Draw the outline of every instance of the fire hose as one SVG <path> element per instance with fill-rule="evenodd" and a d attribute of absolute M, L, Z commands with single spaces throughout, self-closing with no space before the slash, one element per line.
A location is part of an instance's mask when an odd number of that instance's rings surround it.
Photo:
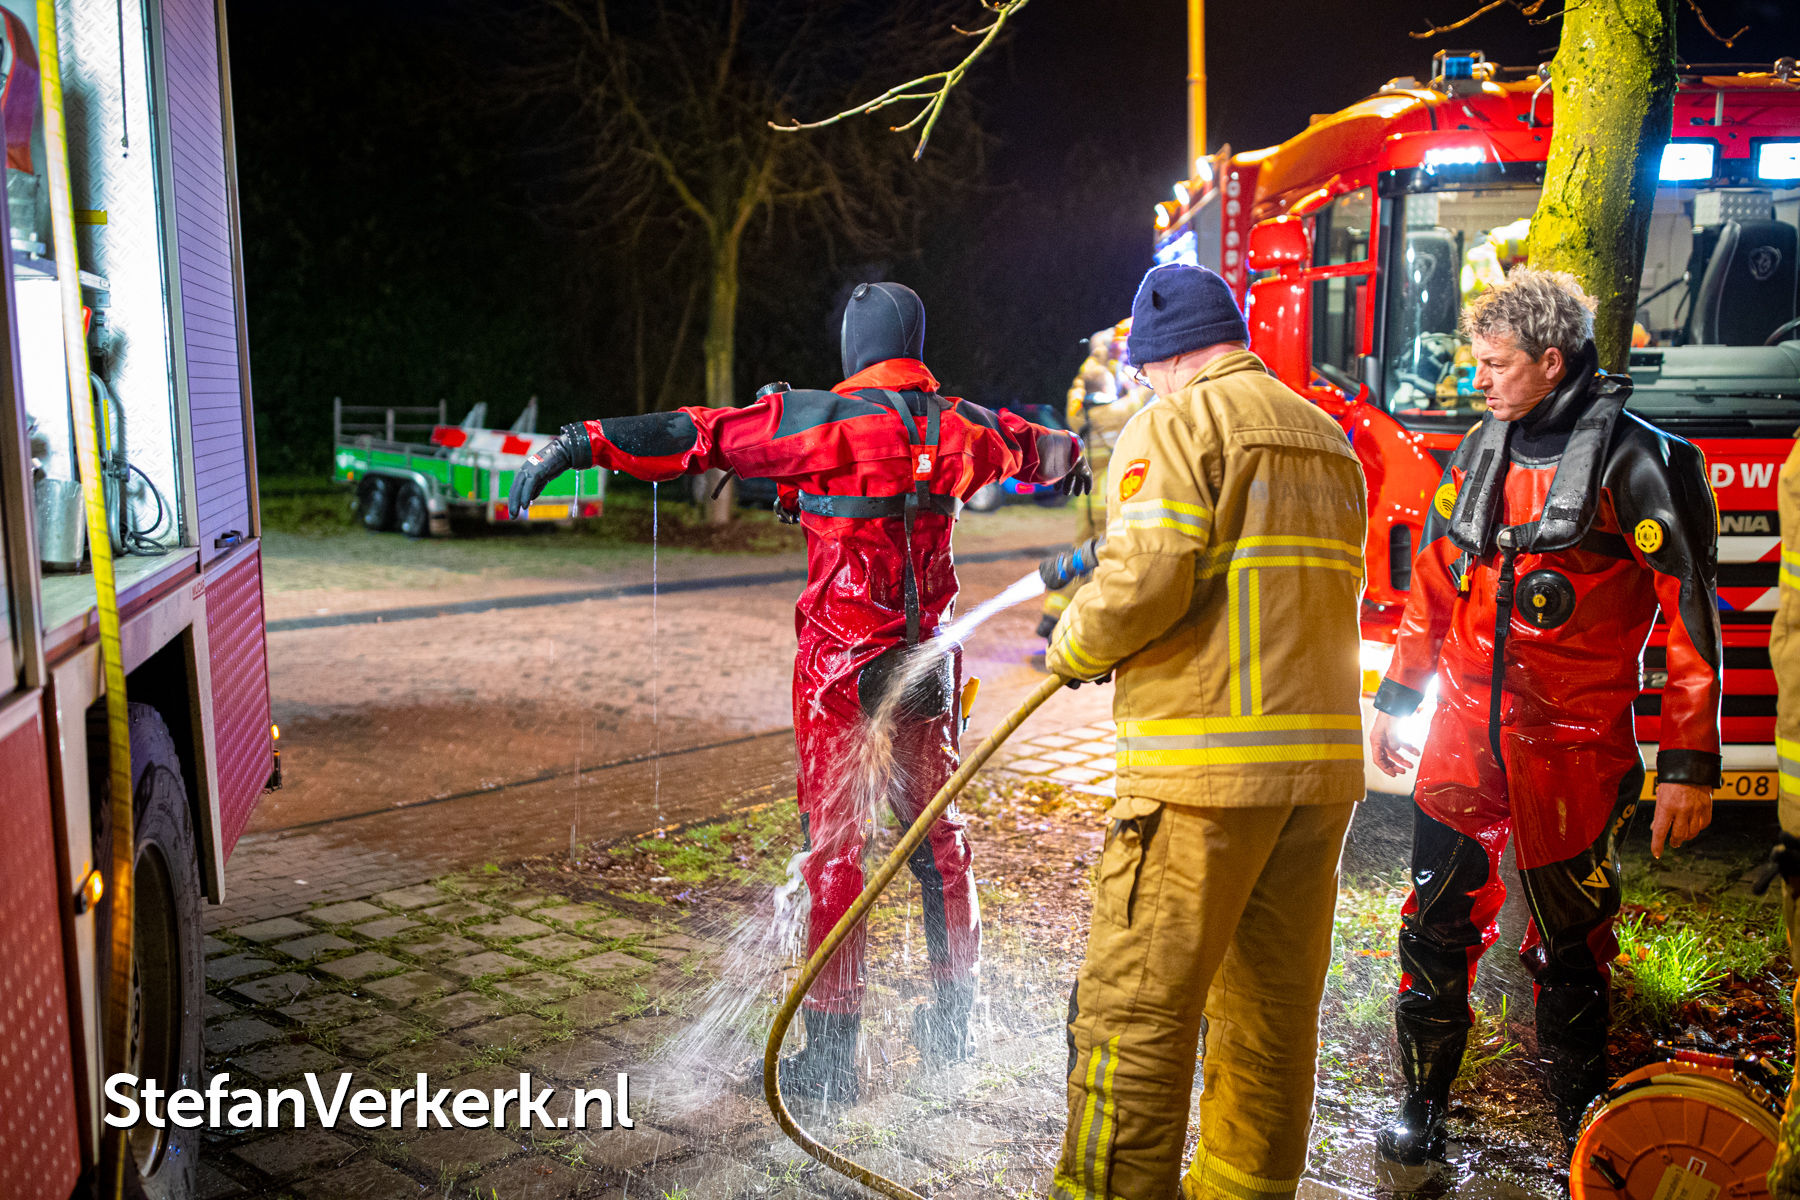
<path fill-rule="evenodd" d="M 927 835 L 931 827 L 988 759 L 1031 714 L 1066 684 L 1064 680 L 1053 675 L 1043 681 L 962 763 L 896 844 L 858 896 L 808 960 L 777 1014 L 765 1047 L 763 1080 L 765 1099 L 781 1130 L 807 1153 L 831 1169 L 892 1200 L 925 1200 L 921 1195 L 824 1146 L 801 1127 L 789 1111 L 780 1092 L 780 1050 L 789 1027 L 803 999 L 841 946 Z"/>

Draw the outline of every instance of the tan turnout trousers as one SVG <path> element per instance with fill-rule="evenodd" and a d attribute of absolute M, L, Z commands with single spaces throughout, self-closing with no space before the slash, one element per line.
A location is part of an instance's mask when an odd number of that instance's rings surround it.
<path fill-rule="evenodd" d="M 1051 1195 L 1062 1200 L 1171 1200 L 1177 1193 L 1202 1015 L 1207 1022 L 1199 1149 L 1178 1191 L 1183 1197 L 1278 1200 L 1293 1196 L 1304 1168 L 1314 1090 L 1319 1001 L 1330 959 L 1339 861 L 1353 803 L 1203 809 L 1129 797 L 1115 803 L 1101 866 L 1089 946 L 1071 1005 L 1070 1121 Z"/>

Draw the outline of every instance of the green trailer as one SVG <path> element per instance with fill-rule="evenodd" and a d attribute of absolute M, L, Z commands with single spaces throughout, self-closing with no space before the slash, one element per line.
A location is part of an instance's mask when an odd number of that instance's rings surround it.
<path fill-rule="evenodd" d="M 506 503 L 514 474 L 526 457 L 551 441 L 553 435 L 536 433 L 537 405 L 535 397 L 508 430 L 485 429 L 486 403 L 478 403 L 458 426 L 448 424 L 445 406 L 354 406 L 334 399 L 334 480 L 354 486 L 355 517 L 372 531 L 397 530 L 412 538 L 448 534 L 453 516 L 495 524 L 507 521 Z M 565 474 L 552 481 L 527 514 L 529 521 L 568 524 L 601 516 L 607 473 L 596 468 Z"/>

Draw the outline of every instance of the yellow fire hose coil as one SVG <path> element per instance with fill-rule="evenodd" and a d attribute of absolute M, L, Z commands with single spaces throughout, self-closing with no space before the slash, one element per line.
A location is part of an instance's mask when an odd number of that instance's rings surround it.
<path fill-rule="evenodd" d="M 829 961 L 927 835 L 930 828 L 997 749 L 1039 707 L 1066 684 L 1053 675 L 1045 680 L 966 758 L 898 842 L 851 905 L 808 960 L 774 1020 L 765 1048 L 763 1081 L 765 1098 L 778 1124 L 791 1140 L 824 1165 L 892 1200 L 925 1200 L 917 1193 L 822 1145 L 802 1128 L 789 1111 L 780 1092 L 780 1048 L 800 1004 Z"/>
<path fill-rule="evenodd" d="M 97 601 L 99 638 L 107 714 L 112 858 L 105 888 L 112 898 L 110 927 L 111 955 L 105 991 L 103 1062 L 126 1063 L 133 956 L 133 903 L 134 821 L 128 720 L 111 537 L 101 475 L 80 288 L 54 0 L 38 0 L 37 23 L 50 217 L 59 289 L 71 413 Z M 108 1131 L 101 1148 L 102 1186 L 121 1196 L 126 1162 L 126 1130 Z"/>

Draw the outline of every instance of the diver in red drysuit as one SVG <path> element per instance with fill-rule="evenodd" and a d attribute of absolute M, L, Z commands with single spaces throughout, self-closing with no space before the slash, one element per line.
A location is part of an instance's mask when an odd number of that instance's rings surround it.
<path fill-rule="evenodd" d="M 1373 704 L 1391 718 L 1413 713 L 1435 673 L 1439 700 L 1417 774 L 1411 893 L 1402 911 L 1397 1027 L 1409 1092 L 1399 1119 L 1377 1138 L 1387 1157 L 1415 1164 L 1444 1151 L 1443 1116 L 1472 1021 L 1467 999 L 1478 959 L 1495 938 L 1505 888 L 1497 869 L 1510 832 L 1531 918 L 1521 955 L 1533 978 L 1545 1087 L 1570 1140 L 1587 1105 L 1605 1084 L 1609 966 L 1618 949 L 1612 926 L 1621 901 L 1615 841 L 1632 815 L 1644 778 L 1632 719 L 1643 649 L 1659 608 L 1668 624 L 1667 684 L 1662 690 L 1657 782 L 1713 788 L 1719 783 L 1720 627 L 1716 605 L 1716 515 L 1700 454 L 1694 446 L 1622 410 L 1631 382 L 1598 371 L 1592 341 L 1569 361 L 1563 381 L 1519 420 L 1485 418 L 1459 445 L 1434 496 L 1390 668 Z M 1382 724 L 1371 743 L 1383 770 Z M 1504 682 L 1494 696 L 1496 659 L 1503 663 Z"/>
<path fill-rule="evenodd" d="M 844 776 L 858 727 L 880 699 L 905 647 L 933 636 L 958 590 L 950 539 L 962 501 L 987 484 L 1011 477 L 1085 492 L 1090 480 L 1077 437 L 938 393 L 938 382 L 922 361 L 925 313 L 917 294 L 896 283 L 860 284 L 847 305 L 840 339 L 845 380 L 829 391 L 768 388 L 745 408 L 700 408 L 571 424 L 517 474 L 509 507 L 521 513 L 556 473 L 598 465 L 654 482 L 713 469 L 778 480 L 777 509 L 806 533 L 809 577 L 797 605 L 793 708 L 799 772 L 798 802 L 809 851 L 802 870 L 811 897 L 807 947 L 810 955 L 861 891 L 866 801 Z M 964 1057 L 981 937 L 968 842 L 953 808 L 940 818 L 909 864 L 918 879 L 935 1003 L 915 1013 L 915 1034 L 927 1059 L 950 1062 Z M 858 1095 L 854 1056 L 863 990 L 863 927 L 859 925 L 805 999 L 807 1048 L 782 1068 L 789 1092 L 846 1103 Z M 958 765 L 960 654 L 952 654 L 902 698 L 894 730 L 894 782 L 887 800 L 904 822 L 914 819 Z"/>

